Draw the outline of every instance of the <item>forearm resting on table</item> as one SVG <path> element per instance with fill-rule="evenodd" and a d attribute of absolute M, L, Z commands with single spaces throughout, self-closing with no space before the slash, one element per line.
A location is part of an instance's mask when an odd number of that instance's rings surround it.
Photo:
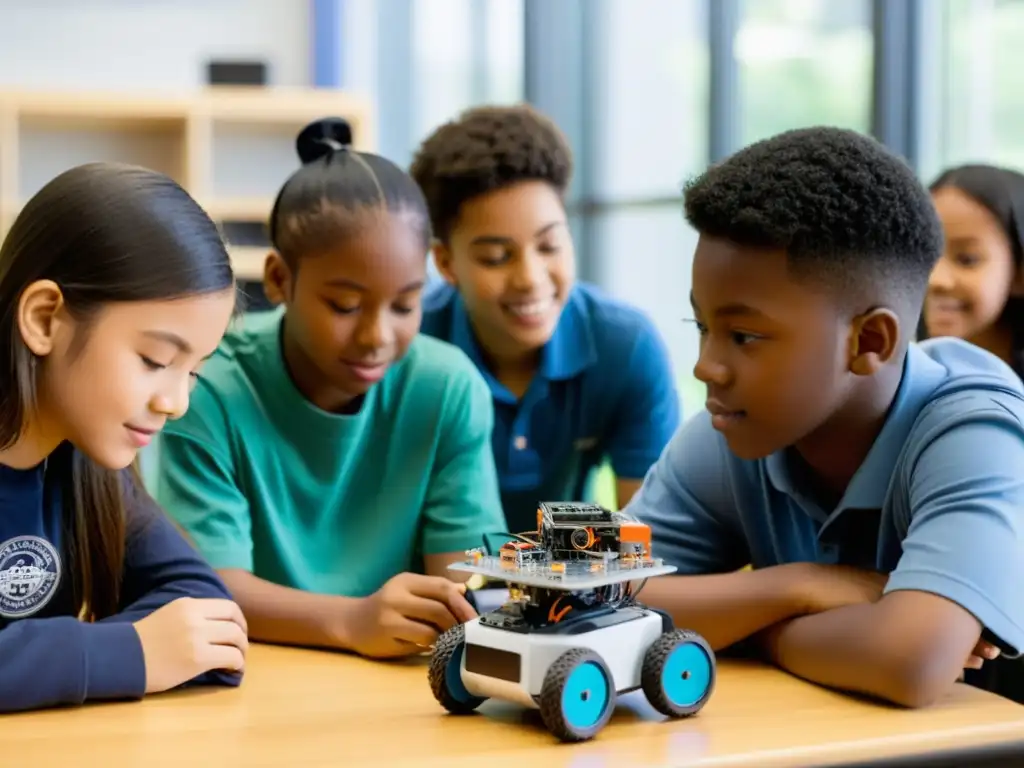
<path fill-rule="evenodd" d="M 702 635 L 716 651 L 726 648 L 768 627 L 803 613 L 804 609 L 793 572 L 786 565 L 751 571 L 747 570 L 723 574 L 692 576 L 664 576 L 648 581 L 639 599 L 642 603 L 668 612 L 678 628 L 692 630 Z"/>
<path fill-rule="evenodd" d="M 981 630 L 972 620 L 959 626 L 935 626 L 911 606 L 884 601 L 847 606 L 790 620 L 768 629 L 761 638 L 769 656 L 776 664 L 794 675 L 830 688 L 868 695 L 907 707 L 927 706 L 946 693 L 960 676 L 966 659 Z"/>
<path fill-rule="evenodd" d="M 248 623 L 249 636 L 252 640 L 290 645 L 347 649 L 348 644 L 345 638 L 346 615 L 357 606 L 359 599 L 311 593 L 274 584 L 241 569 L 225 569 L 218 572 L 245 615 Z"/>

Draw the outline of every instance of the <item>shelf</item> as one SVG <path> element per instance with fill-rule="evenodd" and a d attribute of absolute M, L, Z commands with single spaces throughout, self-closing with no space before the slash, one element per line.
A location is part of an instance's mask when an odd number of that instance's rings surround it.
<path fill-rule="evenodd" d="M 219 222 L 248 222 L 266 224 L 274 201 L 272 196 L 266 197 L 229 197 L 211 198 L 199 201 L 210 217 Z"/>
<path fill-rule="evenodd" d="M 234 225 L 246 226 L 245 243 L 228 243 L 239 278 L 261 281 L 264 260 L 270 246 L 262 235 L 278 188 L 299 165 L 294 143 L 297 132 L 310 121 L 329 116 L 344 117 L 352 126 L 354 147 L 368 152 L 376 149 L 371 103 L 350 93 L 324 89 L 216 86 L 185 94 L 108 93 L 0 90 L 0 238 L 8 231 L 23 203 L 53 177 L 75 165 L 98 160 L 128 162 L 155 169 L 177 180 L 229 234 Z"/>
<path fill-rule="evenodd" d="M 182 121 L 194 110 L 194 100 L 185 98 L 161 98 L 143 94 L 95 93 L 76 91 L 69 92 L 33 91 L 0 91 L 0 105 L 8 109 L 14 108 L 21 116 L 39 118 L 56 118 L 87 122 L 96 120 L 117 121 L 132 123 L 149 120 Z"/>
<path fill-rule="evenodd" d="M 229 245 L 228 250 L 237 279 L 258 282 L 263 280 L 264 265 L 269 252 L 269 248 L 253 246 L 239 246 Z"/>
<path fill-rule="evenodd" d="M 0 90 L 0 107 L 15 108 L 21 115 L 39 118 L 56 118 L 80 121 L 106 120 L 133 123 L 145 120 L 173 121 L 196 117 L 231 123 L 292 125 L 304 124 L 321 117 L 340 116 L 351 121 L 356 147 L 373 152 L 370 102 L 349 93 L 326 89 L 216 86 L 181 95 L 155 96 L 151 94 Z"/>
<path fill-rule="evenodd" d="M 121 161 L 141 165 L 168 175 L 180 184 L 188 186 L 183 140 L 185 120 L 139 120 L 134 123 L 95 117 L 82 121 L 21 115 L 18 121 L 18 159 L 17 172 L 18 206 L 38 192 L 47 182 L 68 168 L 91 161 Z"/>

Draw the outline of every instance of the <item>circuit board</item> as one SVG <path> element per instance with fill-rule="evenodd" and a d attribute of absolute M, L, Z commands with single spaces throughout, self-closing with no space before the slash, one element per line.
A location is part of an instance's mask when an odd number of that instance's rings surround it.
<path fill-rule="evenodd" d="M 591 560 L 551 561 L 528 562 L 518 565 L 502 561 L 499 557 L 482 555 L 448 566 L 452 570 L 479 574 L 490 579 L 528 586 L 572 591 L 590 589 L 635 580 L 647 579 L 676 572 L 677 567 L 665 564 L 661 559 L 633 560 L 608 560 L 597 558 Z"/>

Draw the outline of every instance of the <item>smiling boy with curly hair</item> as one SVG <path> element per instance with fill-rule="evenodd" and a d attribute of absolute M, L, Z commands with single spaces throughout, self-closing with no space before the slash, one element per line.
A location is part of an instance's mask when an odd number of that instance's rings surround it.
<path fill-rule="evenodd" d="M 646 314 L 576 279 L 576 260 L 564 199 L 573 171 L 572 155 L 564 136 L 549 119 L 528 106 L 474 108 L 436 130 L 421 146 L 410 170 L 426 196 L 436 240 L 433 252 L 445 284 L 424 298 L 423 332 L 457 345 L 473 359 L 491 388 L 496 420 L 492 443 L 499 472 L 504 511 L 511 531 L 534 528 L 538 500 L 585 499 L 594 470 L 608 460 L 616 476 L 617 504 L 628 502 L 680 423 L 680 404 L 670 359 L 662 338 Z"/>

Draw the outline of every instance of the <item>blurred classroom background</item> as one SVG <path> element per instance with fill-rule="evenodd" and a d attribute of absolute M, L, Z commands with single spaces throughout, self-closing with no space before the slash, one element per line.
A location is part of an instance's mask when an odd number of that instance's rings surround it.
<path fill-rule="evenodd" d="M 974 159 L 1024 166 L 1024 70 L 1013 65 L 1014 51 L 1024 37 L 1024 0 L 203 0 L 0 0 L 0 225 L 8 224 L 23 199 L 64 166 L 90 159 L 123 159 L 167 170 L 185 181 L 224 226 L 248 277 L 260 273 L 262 224 L 276 188 L 296 165 L 291 141 L 298 126 L 320 114 L 341 114 L 358 121 L 356 143 L 407 165 L 415 146 L 432 128 L 472 104 L 529 101 L 552 116 L 568 134 L 576 153 L 577 173 L 569 201 L 582 276 L 650 312 L 671 346 L 687 416 L 702 406 L 703 394 L 691 375 L 698 336 L 685 320 L 693 236 L 681 216 L 680 191 L 685 179 L 745 144 L 788 128 L 825 123 L 871 132 L 906 157 L 927 181 L 946 164 Z M 207 96 L 214 81 L 233 97 Z"/>

